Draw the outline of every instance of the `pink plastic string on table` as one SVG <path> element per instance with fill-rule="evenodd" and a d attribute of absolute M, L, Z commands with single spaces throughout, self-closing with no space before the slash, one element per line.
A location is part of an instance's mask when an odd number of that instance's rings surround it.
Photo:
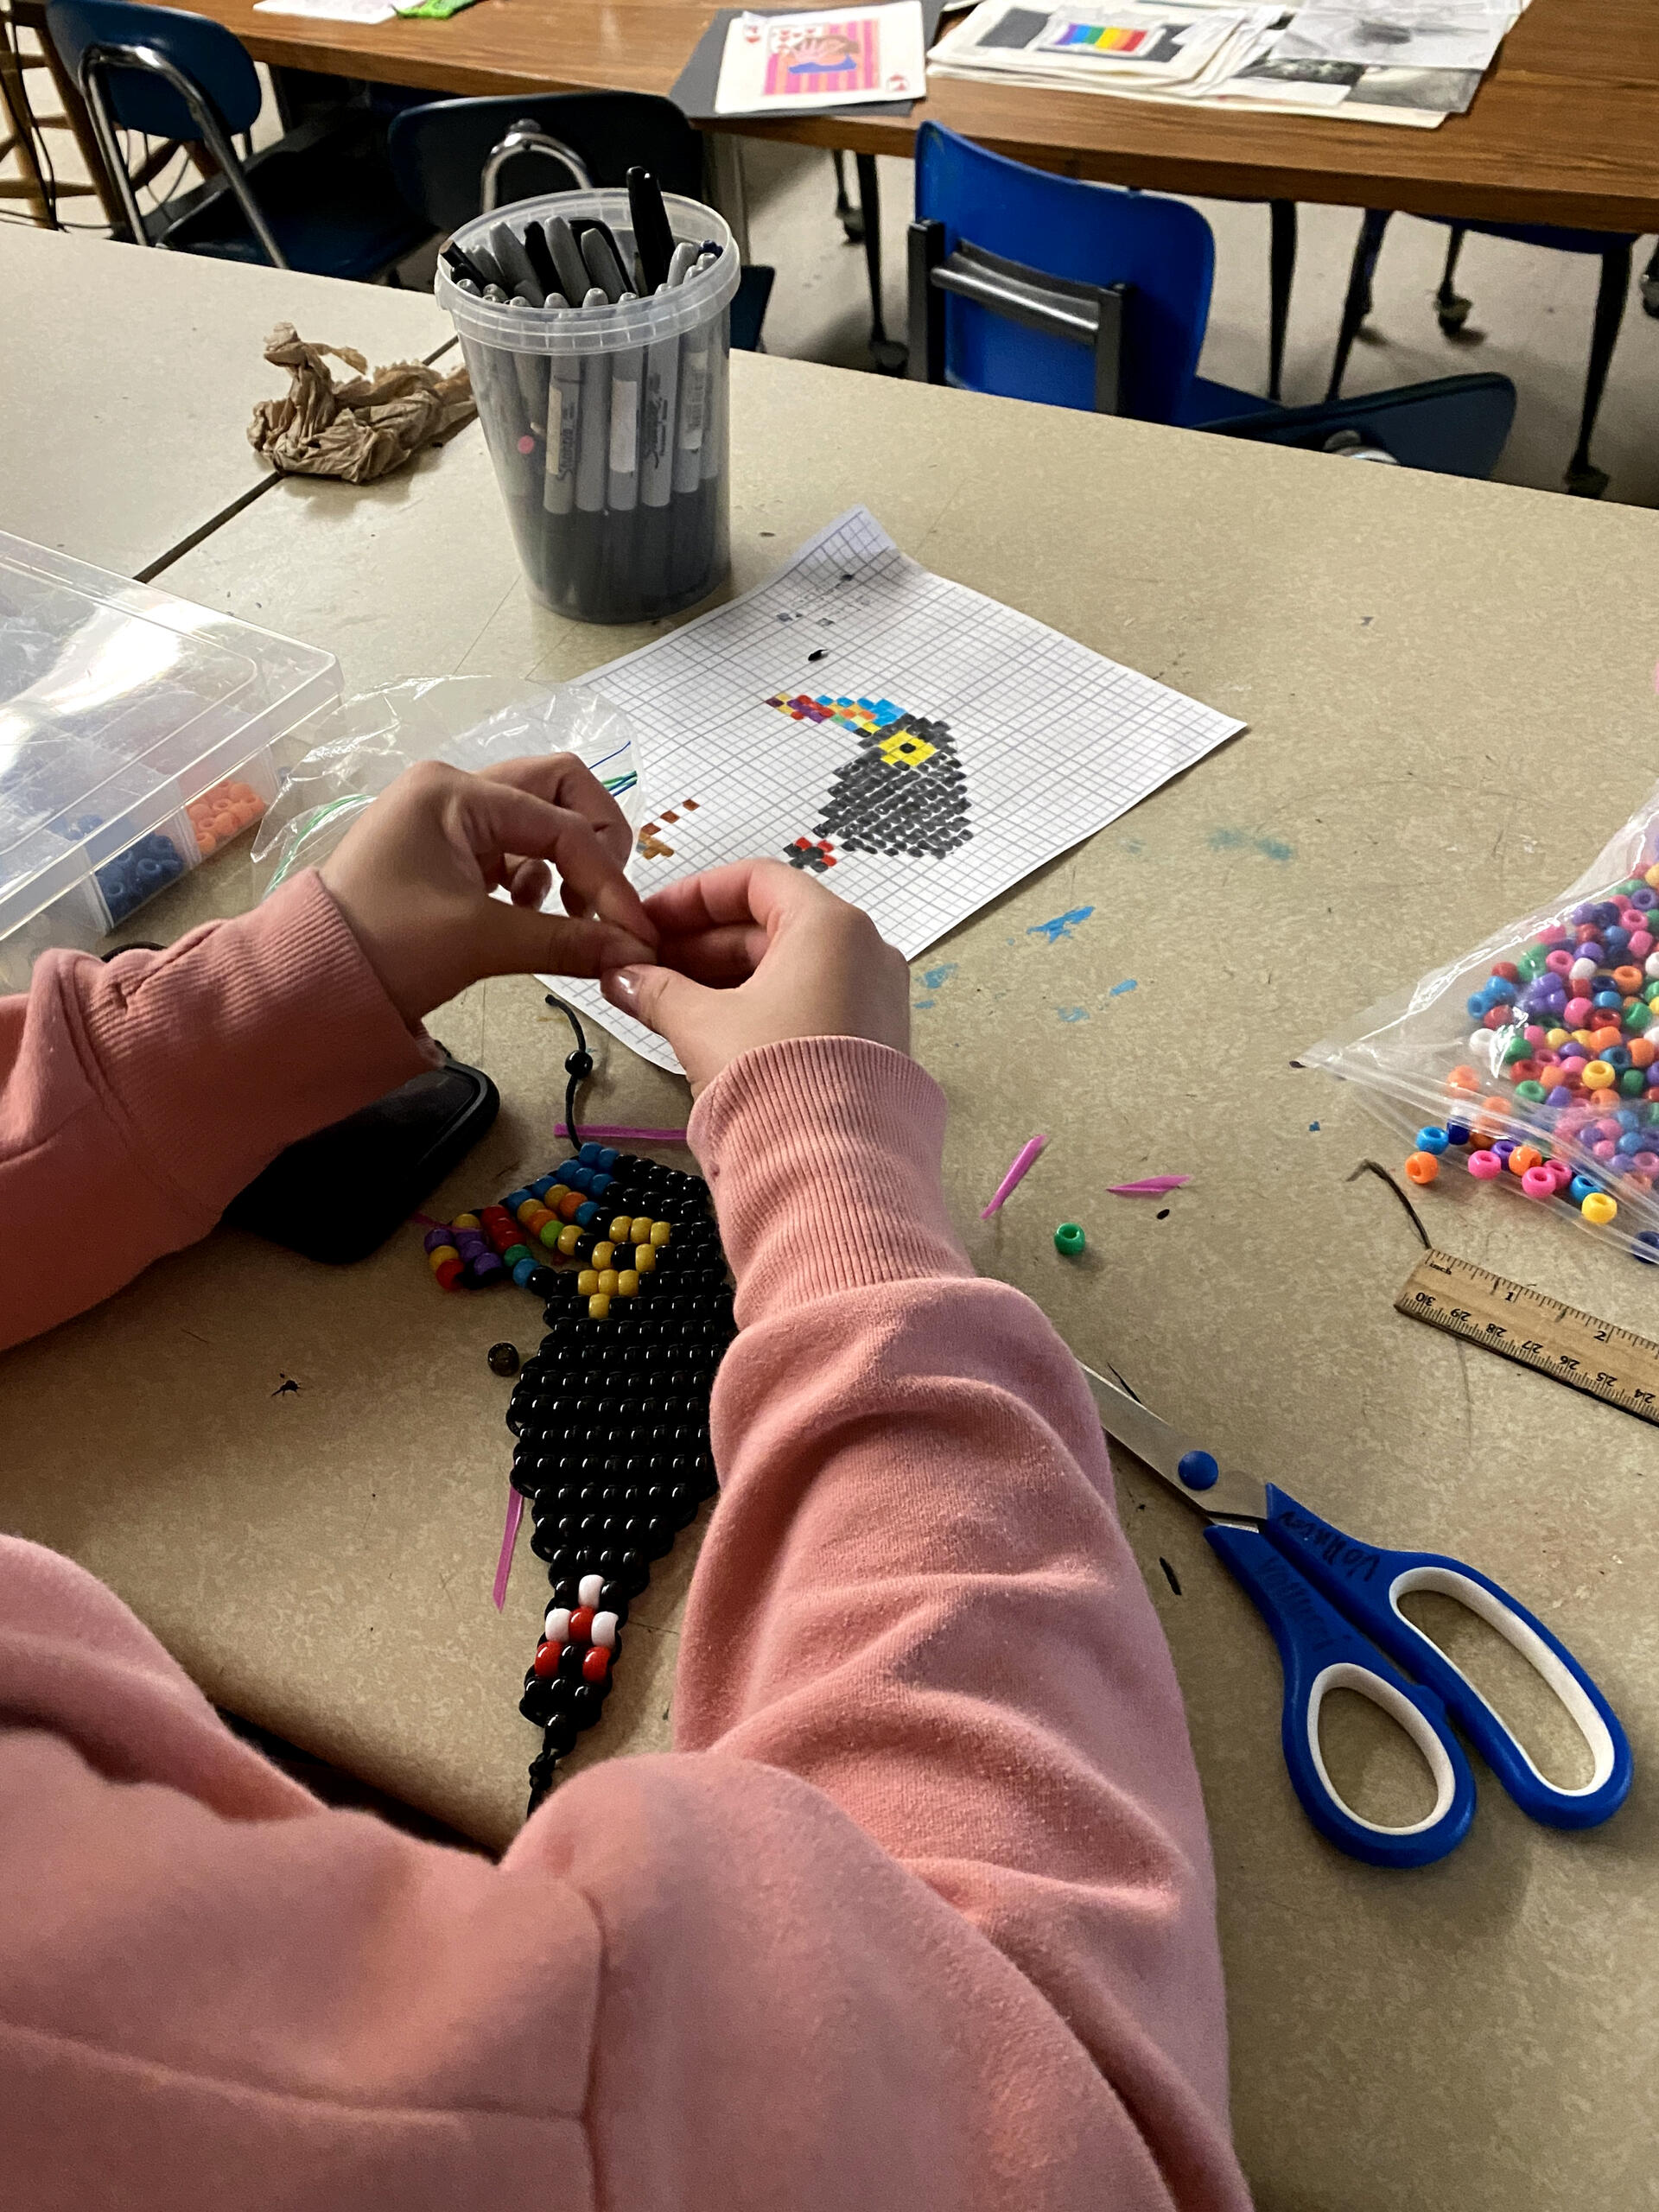
<path fill-rule="evenodd" d="M 980 1219 L 987 1219 L 1000 1210 L 1008 1197 L 1029 1171 L 1049 1141 L 1045 1135 L 1038 1135 L 1029 1141 L 1016 1156 L 988 1205 L 982 1210 Z"/>
<path fill-rule="evenodd" d="M 494 1609 L 502 1612 L 524 1503 L 524 1496 L 511 1485 L 502 1541 L 496 1569 L 493 1592 Z"/>
<path fill-rule="evenodd" d="M 1190 1175 L 1158 1176 L 1106 1186 L 1109 1194 L 1134 1197 L 1160 1195 L 1188 1184 L 1192 1179 Z"/>

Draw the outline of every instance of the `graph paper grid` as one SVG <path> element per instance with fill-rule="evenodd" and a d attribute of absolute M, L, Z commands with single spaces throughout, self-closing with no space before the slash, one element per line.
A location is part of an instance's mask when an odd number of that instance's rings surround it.
<path fill-rule="evenodd" d="M 861 506 L 830 524 L 765 585 L 593 673 L 587 680 L 630 715 L 634 725 L 644 821 L 657 824 L 668 855 L 636 859 L 631 873 L 643 893 L 729 860 L 785 856 L 823 817 L 834 778 L 858 752 L 855 734 L 837 722 L 794 719 L 768 701 L 800 696 L 888 701 L 906 713 L 946 723 L 964 777 L 969 837 L 941 860 L 837 849 L 829 887 L 869 912 L 884 936 L 912 959 L 1039 867 L 1108 824 L 1244 726 L 909 559 Z M 607 1004 L 593 984 L 551 979 L 553 988 L 645 1058 L 671 1071 L 679 1065 L 662 1040 Z"/>

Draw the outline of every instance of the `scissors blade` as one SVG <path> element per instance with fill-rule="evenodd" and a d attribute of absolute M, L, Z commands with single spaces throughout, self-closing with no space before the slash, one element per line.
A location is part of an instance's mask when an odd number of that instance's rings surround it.
<path fill-rule="evenodd" d="M 1096 1401 L 1103 1427 L 1158 1475 L 1188 1503 L 1210 1516 L 1264 1522 L 1269 1517 L 1265 1484 L 1241 1471 L 1221 1465 L 1217 1454 L 1206 1454 L 1218 1470 L 1215 1479 L 1206 1487 L 1196 1487 L 1182 1477 L 1181 1463 L 1195 1453 L 1205 1454 L 1208 1449 L 1178 1433 L 1128 1394 L 1080 1362 L 1079 1365 Z"/>

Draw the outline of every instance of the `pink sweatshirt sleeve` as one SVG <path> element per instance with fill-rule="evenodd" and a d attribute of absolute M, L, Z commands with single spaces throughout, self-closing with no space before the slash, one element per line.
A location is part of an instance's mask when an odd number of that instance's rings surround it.
<path fill-rule="evenodd" d="M 321 2203 L 421 2212 L 466 2203 L 631 2212 L 1118 2212 L 1246 2206 L 1227 2136 L 1222 1999 L 1202 1811 L 1168 1656 L 1109 1504 L 1109 1474 L 1087 1398 L 1063 1349 L 1026 1300 L 972 1275 L 949 1229 L 938 1179 L 941 1096 L 910 1062 L 864 1044 L 815 1040 L 747 1057 L 710 1089 L 694 1122 L 739 1278 L 741 1331 L 716 1383 L 714 1426 L 724 1491 L 692 1589 L 671 1757 L 613 1760 L 555 1789 L 498 1868 L 317 1806 L 234 1742 L 142 1628 L 80 1571 L 25 1545 L 0 1544 L 0 2156 L 18 2207 L 170 2212 Z"/>
<path fill-rule="evenodd" d="M 200 927 L 160 954 L 132 950 L 105 964 L 86 955 L 52 951 L 37 962 L 28 995 L 0 999 L 0 1215 L 10 1249 L 29 1254 L 29 1265 L 0 1269 L 0 1346 L 40 1332 L 106 1297 L 159 1256 L 204 1236 L 235 1194 L 285 1145 L 363 1106 L 432 1063 L 432 1047 L 407 1029 L 320 879 L 308 870 L 249 915 Z"/>

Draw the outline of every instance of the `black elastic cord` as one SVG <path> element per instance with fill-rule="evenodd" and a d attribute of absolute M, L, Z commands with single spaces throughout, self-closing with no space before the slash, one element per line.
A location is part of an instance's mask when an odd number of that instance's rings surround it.
<path fill-rule="evenodd" d="M 544 1001 L 567 1018 L 575 1039 L 575 1048 L 563 1062 L 568 1077 L 564 1117 L 568 1136 L 574 1150 L 581 1142 L 575 1118 L 575 1100 L 580 1085 L 593 1075 L 594 1065 L 580 1020 L 572 1008 L 550 993 Z"/>
<path fill-rule="evenodd" d="M 1345 1179 L 1350 1184 L 1368 1172 L 1378 1178 L 1388 1186 L 1407 1213 L 1421 1243 L 1427 1249 L 1433 1249 L 1432 1242 L 1408 1195 L 1402 1190 L 1386 1167 L 1369 1157 L 1363 1160 Z"/>

